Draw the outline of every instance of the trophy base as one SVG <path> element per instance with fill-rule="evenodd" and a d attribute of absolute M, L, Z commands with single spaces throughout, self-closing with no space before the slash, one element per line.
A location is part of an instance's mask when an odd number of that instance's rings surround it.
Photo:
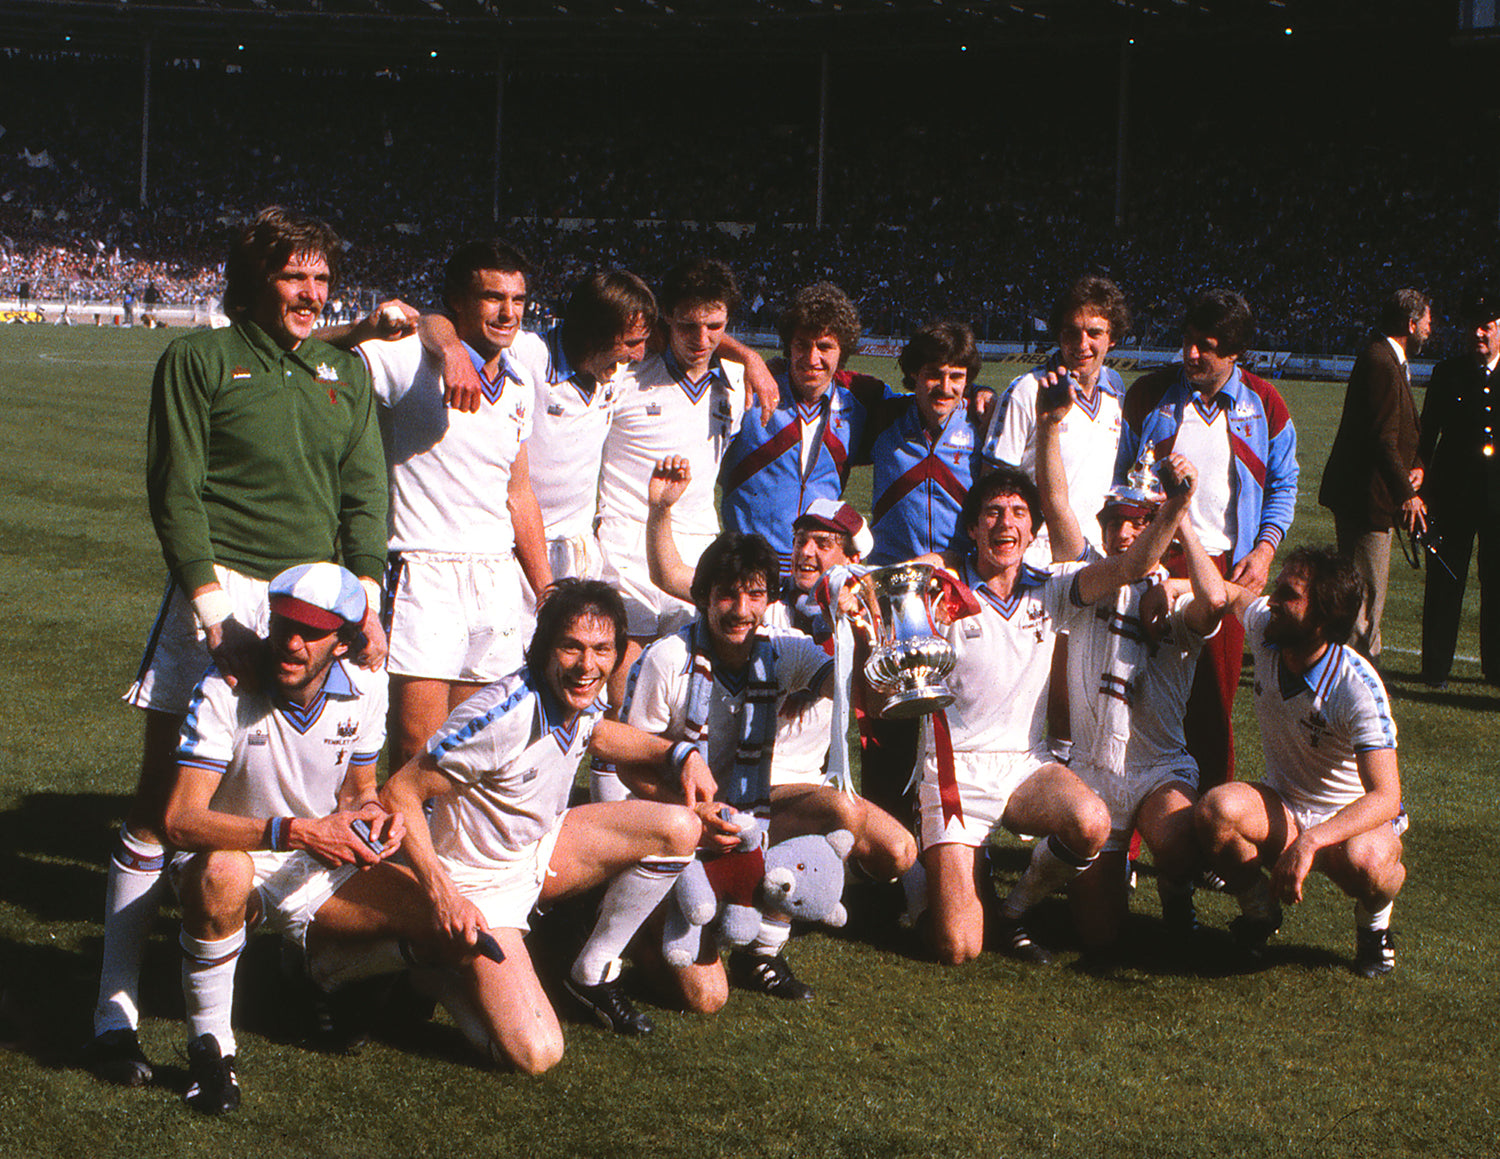
<path fill-rule="evenodd" d="M 946 707 L 953 702 L 954 696 L 940 683 L 899 690 L 885 697 L 877 715 L 883 719 L 898 720 L 913 719 L 930 714 Z"/>

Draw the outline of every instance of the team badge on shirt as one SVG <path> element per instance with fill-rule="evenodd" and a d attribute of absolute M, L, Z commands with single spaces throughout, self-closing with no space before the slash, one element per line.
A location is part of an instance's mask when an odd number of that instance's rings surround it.
<path fill-rule="evenodd" d="M 333 367 L 326 363 L 320 363 L 315 369 L 315 376 L 318 381 L 336 383 L 339 381 L 337 372 Z"/>

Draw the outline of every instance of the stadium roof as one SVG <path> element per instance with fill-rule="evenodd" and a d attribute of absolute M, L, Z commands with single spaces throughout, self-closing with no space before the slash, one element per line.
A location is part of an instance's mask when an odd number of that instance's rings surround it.
<path fill-rule="evenodd" d="M 1116 40 L 1133 37 L 1282 34 L 1285 28 L 1307 33 L 1401 28 L 1441 34 L 1455 27 L 1455 0 L 1098 0 L 0 0 L 0 45 L 39 51 L 123 51 L 149 37 L 185 51 L 251 47 L 329 55 L 410 53 L 417 49 L 491 56 L 500 46 L 557 46 L 572 51 L 626 50 L 685 39 L 740 51 L 786 53 L 825 48 L 871 52 L 963 46 L 985 48 L 1057 39 Z"/>

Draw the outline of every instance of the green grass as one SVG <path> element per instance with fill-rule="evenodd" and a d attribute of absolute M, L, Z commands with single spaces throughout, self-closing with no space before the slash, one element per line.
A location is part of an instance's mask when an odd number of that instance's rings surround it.
<path fill-rule="evenodd" d="M 539 1081 L 475 1068 L 440 1021 L 346 1059 L 321 1056 L 299 1045 L 300 1023 L 276 987 L 265 938 L 247 956 L 238 1011 L 245 1107 L 225 1121 L 201 1121 L 176 1098 L 183 1034 L 172 921 L 162 918 L 148 959 L 143 1036 L 167 1083 L 141 1092 L 105 1088 L 74 1066 L 97 981 L 104 857 L 134 781 L 140 721 L 120 701 L 160 594 L 161 566 L 140 486 L 149 370 L 169 333 L 7 328 L 0 332 L 0 710 L 0 973 L 15 1042 L 0 1054 L 0 1155 L 277 1155 L 1170 1156 L 1493 1155 L 1500 1111 L 1494 987 L 1500 890 L 1489 867 L 1500 764 L 1500 699 L 1463 660 L 1446 695 L 1416 684 L 1420 581 L 1397 560 L 1385 627 L 1410 829 L 1408 885 L 1397 906 L 1401 962 L 1394 977 L 1372 985 L 1351 976 L 1349 904 L 1321 878 L 1287 924 L 1271 970 L 1236 976 L 1216 943 L 1192 970 L 1154 949 L 1156 900 L 1148 878 L 1135 899 L 1122 965 L 1101 975 L 1081 969 L 1070 951 L 1056 971 L 1031 971 L 993 954 L 953 971 L 923 961 L 896 939 L 808 934 L 792 947 L 797 970 L 819 989 L 815 1003 L 795 1008 L 737 993 L 715 1019 L 655 1010 L 658 1032 L 646 1041 L 617 1041 L 588 1026 L 568 1025 L 568 1057 Z M 1314 493 L 1343 396 L 1339 386 L 1287 383 L 1282 387 L 1300 430 L 1304 496 Z M 1237 725 L 1242 773 L 1259 774 L 1257 732 L 1244 694 Z M 1327 515 L 1304 497 L 1292 542 L 1332 538 Z M 1215 895 L 1202 899 L 1204 920 L 1222 928 L 1233 904 Z M 1048 903 L 1039 916 L 1048 937 L 1066 937 L 1062 907 Z M 1472 606 L 1458 651 L 1477 655 Z M 866 369 L 890 378 L 892 363 L 870 359 Z M 855 499 L 866 500 L 869 480 L 856 477 Z"/>

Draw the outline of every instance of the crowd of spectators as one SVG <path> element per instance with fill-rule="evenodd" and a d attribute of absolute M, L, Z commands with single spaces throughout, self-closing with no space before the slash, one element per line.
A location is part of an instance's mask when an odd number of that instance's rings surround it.
<path fill-rule="evenodd" d="M 1029 340 L 1059 286 L 1084 269 L 1105 272 L 1124 287 L 1135 311 L 1134 343 L 1172 345 L 1186 297 L 1208 283 L 1242 290 L 1258 311 L 1258 348 L 1323 353 L 1351 352 L 1369 325 L 1368 309 L 1397 283 L 1433 291 L 1441 314 L 1474 270 L 1473 232 L 1494 227 L 1494 195 L 1465 177 L 1466 155 L 1435 139 L 1377 148 L 1379 131 L 1342 137 L 1279 123 L 1255 126 L 1209 164 L 1193 141 L 1171 133 L 1138 133 L 1127 171 L 1127 217 L 1114 225 L 1113 121 L 1099 116 L 1079 133 L 1039 113 L 1014 121 L 855 114 L 845 107 L 831 126 L 823 228 L 815 230 L 816 104 L 799 96 L 726 124 L 705 113 L 672 126 L 655 117 L 598 114 L 575 84 L 570 98 L 513 106 L 502 143 L 501 232 L 538 258 L 537 308 L 547 311 L 587 269 L 621 264 L 652 279 L 689 249 L 725 258 L 746 287 L 745 323 L 768 326 L 797 286 L 825 278 L 841 283 L 858 303 L 870 332 L 900 334 L 938 314 L 966 319 L 984 339 Z M 116 300 L 154 285 L 162 303 L 198 303 L 218 295 L 227 230 L 266 203 L 283 202 L 330 219 L 347 240 L 343 300 L 361 302 L 392 294 L 430 306 L 440 261 L 458 239 L 492 226 L 493 97 L 482 78 L 414 81 L 307 76 L 305 90 L 259 76 L 178 68 L 160 70 L 152 122 L 147 206 L 139 205 L 139 104 L 117 98 L 132 80 L 126 63 L 101 76 L 63 61 L 10 60 L 23 75 L 0 135 L 0 298 L 27 286 L 33 300 Z M 70 101 L 51 100 L 45 78 L 64 69 Z M 306 115 L 307 108 L 351 109 L 350 118 Z"/>

